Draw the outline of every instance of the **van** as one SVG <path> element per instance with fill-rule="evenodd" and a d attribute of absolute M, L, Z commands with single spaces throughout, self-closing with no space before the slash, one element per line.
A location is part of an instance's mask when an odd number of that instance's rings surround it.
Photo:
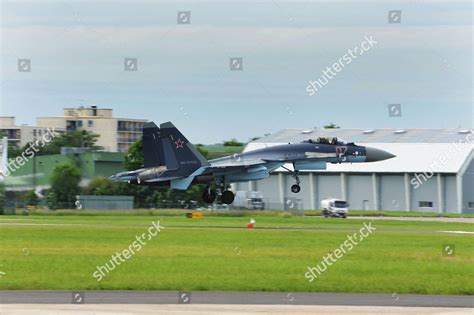
<path fill-rule="evenodd" d="M 331 199 L 323 199 L 321 202 L 321 207 L 323 216 L 327 218 L 330 217 L 337 217 L 346 218 L 348 214 L 348 212 L 349 204 L 344 200 L 333 198 L 329 198 Z"/>

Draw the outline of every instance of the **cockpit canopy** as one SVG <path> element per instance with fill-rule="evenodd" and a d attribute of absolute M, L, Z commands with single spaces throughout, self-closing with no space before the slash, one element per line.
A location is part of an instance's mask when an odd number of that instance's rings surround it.
<path fill-rule="evenodd" d="M 331 145 L 343 144 L 343 145 L 347 144 L 346 142 L 341 139 L 339 139 L 336 137 L 318 137 L 316 140 L 312 139 L 307 140 L 303 141 L 303 143 L 307 143 L 324 144 L 333 144 Z"/>

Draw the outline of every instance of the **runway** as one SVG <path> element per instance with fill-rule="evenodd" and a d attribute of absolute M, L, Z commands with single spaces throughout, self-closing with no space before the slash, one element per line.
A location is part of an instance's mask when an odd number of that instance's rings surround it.
<path fill-rule="evenodd" d="M 326 306 L 330 305 L 347 306 L 414 307 L 437 307 L 460 308 L 474 308 L 474 298 L 470 296 L 417 295 L 389 294 L 357 294 L 335 293 L 305 293 L 261 292 L 189 292 L 167 291 L 0 291 L 0 303 L 5 304 L 139 304 L 143 305 L 150 304 L 164 305 L 181 304 L 226 305 L 287 305 Z"/>
<path fill-rule="evenodd" d="M 31 304 L 25 305 L 11 304 L 9 305 L 0 305 L 0 311 L 2 315 L 28 315 L 32 314 L 39 315 L 111 315 L 170 315 L 219 315 L 223 314 L 230 315 L 257 315 L 268 314 L 277 315 L 296 314 L 301 315 L 312 314 L 335 315 L 344 315 L 348 314 L 355 315 L 382 315 L 386 314 L 415 315 L 435 314 L 440 315 L 473 315 L 473 309 L 445 308 L 383 307 L 361 306 L 302 306 L 294 305 L 290 306 L 286 305 L 250 305 L 246 306 L 236 305 L 135 305 L 99 305 L 95 304 L 83 305 L 45 305 Z"/>

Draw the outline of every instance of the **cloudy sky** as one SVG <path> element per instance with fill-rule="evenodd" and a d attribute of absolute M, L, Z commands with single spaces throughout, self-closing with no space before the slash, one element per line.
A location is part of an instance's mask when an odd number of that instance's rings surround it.
<path fill-rule="evenodd" d="M 148 119 L 160 122 L 171 120 L 194 142 L 211 143 L 234 137 L 242 140 L 287 128 L 310 128 L 333 122 L 347 128 L 473 128 L 472 44 L 473 26 L 471 1 L 342 1 L 102 1 L 5 1 L 1 0 L 1 93 L 0 116 L 17 116 L 17 123 L 34 124 L 36 116 L 55 116 L 61 114 L 63 107 L 96 105 L 115 109 L 115 116 Z M 339 60 L 351 48 L 360 46 L 366 36 L 371 37 L 377 44 L 346 66 L 312 97 L 306 90 L 308 83 L 321 77 L 321 71 Z M 124 71 L 124 58 L 137 58 L 137 71 Z M 18 59 L 31 59 L 31 72 L 19 72 Z M 231 71 L 229 60 L 234 57 L 242 58 L 242 71 Z M 388 23 L 389 10 L 401 10 L 400 23 Z M 190 24 L 179 24 L 178 11 L 190 11 Z M 401 104 L 401 117 L 390 117 L 389 104 Z"/>

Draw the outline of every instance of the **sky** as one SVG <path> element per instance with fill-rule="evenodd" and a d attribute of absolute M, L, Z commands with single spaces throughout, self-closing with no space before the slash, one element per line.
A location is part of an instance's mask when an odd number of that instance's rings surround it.
<path fill-rule="evenodd" d="M 63 107 L 86 106 L 94 105 L 113 109 L 116 117 L 149 119 L 159 123 L 171 121 L 194 143 L 213 143 L 232 138 L 243 140 L 288 128 L 306 128 L 320 127 L 331 122 L 346 128 L 473 128 L 472 1 L 355 1 L 334 0 L 324 1 L 103 1 L 60 1 L 56 0 L 10 1 L 1 0 L 1 81 L 0 116 L 16 116 L 17 123 L 34 125 L 37 116 L 61 116 Z M 309 82 L 323 79 L 322 71 L 341 60 L 348 50 L 360 46 L 367 37 L 376 43 L 362 55 L 357 55 L 311 97 L 307 90 Z M 136 71 L 125 71 L 124 58 L 136 58 Z M 31 60 L 27 72 L 19 71 L 18 58 Z M 391 21 L 401 23 L 389 23 L 389 13 L 398 9 Z M 393 112 L 393 104 L 397 104 L 397 114 Z M 238 58 L 235 64 L 231 64 L 231 58 Z M 180 16 L 179 11 L 190 12 Z M 230 66 L 240 66 L 237 71 Z"/>

